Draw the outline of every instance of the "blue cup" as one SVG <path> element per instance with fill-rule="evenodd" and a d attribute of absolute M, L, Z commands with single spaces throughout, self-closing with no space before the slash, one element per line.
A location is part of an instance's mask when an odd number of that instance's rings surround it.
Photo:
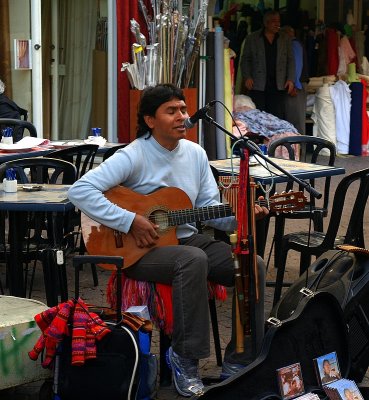
<path fill-rule="evenodd" d="M 258 145 L 258 146 L 263 154 L 266 155 L 268 154 L 267 147 L 267 145 L 265 144 L 262 144 Z"/>

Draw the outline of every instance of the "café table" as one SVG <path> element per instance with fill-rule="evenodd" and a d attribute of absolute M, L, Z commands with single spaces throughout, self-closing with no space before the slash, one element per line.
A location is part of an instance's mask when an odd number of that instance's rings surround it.
<path fill-rule="evenodd" d="M 272 161 L 280 166 L 289 173 L 302 180 L 345 174 L 345 169 L 341 167 L 307 163 L 293 160 L 267 157 Z M 262 159 L 256 156 L 250 157 L 249 170 L 250 178 L 257 184 L 269 186 L 278 183 L 288 182 L 291 178 L 277 170 L 274 166 L 268 164 Z M 240 157 L 235 157 L 231 160 L 230 158 L 226 159 L 210 161 L 210 165 L 216 168 L 221 176 L 239 175 Z M 264 220 L 258 221 L 257 236 L 257 251 L 259 255 L 263 257 L 264 253 L 268 228 Z M 275 248 L 280 245 L 282 238 L 275 238 Z"/>
<path fill-rule="evenodd" d="M 19 297 L 25 297 L 25 292 L 23 272 L 22 254 L 24 237 L 22 236 L 25 212 L 50 212 L 52 216 L 52 236 L 50 246 L 50 250 L 59 250 L 63 233 L 63 221 L 68 211 L 74 209 L 74 205 L 68 200 L 67 193 L 70 185 L 54 185 L 46 184 L 42 185 L 42 190 L 38 191 L 27 191 L 23 190 L 23 185 L 19 184 L 17 192 L 11 193 L 4 192 L 0 183 L 0 210 L 8 212 L 9 218 L 9 258 L 11 261 L 9 264 L 9 284 L 10 294 Z M 58 304 L 58 289 L 57 285 L 58 281 L 63 301 L 67 300 L 67 292 L 65 283 L 60 278 L 60 268 L 65 268 L 64 261 L 60 264 L 56 262 L 51 262 L 49 257 L 46 262 L 43 262 L 44 276 L 47 305 L 52 306 Z"/>
<path fill-rule="evenodd" d="M 314 164 L 297 161 L 286 159 L 282 159 L 271 157 L 267 157 L 272 161 L 273 161 L 288 172 L 301 180 L 344 174 L 346 170 L 342 167 Z M 252 162 L 250 162 L 249 169 L 250 177 L 252 177 L 255 182 L 264 185 L 278 183 L 286 182 L 291 179 L 286 175 L 278 171 L 276 168 L 269 164 L 265 167 L 266 162 L 260 158 L 260 164 L 254 157 Z M 231 159 L 227 159 L 210 161 L 210 164 L 218 170 L 221 175 L 230 175 L 232 172 L 232 163 L 233 165 L 233 173 L 239 175 L 240 157 L 235 157 L 231 163 Z"/>
<path fill-rule="evenodd" d="M 50 141 L 47 145 L 43 146 L 38 146 L 16 150 L 16 149 L 10 151 L 8 150 L 2 150 L 0 147 L 0 164 L 9 161 L 17 159 L 45 156 L 50 153 L 57 150 L 74 146 L 85 144 L 84 140 L 67 140 L 63 141 Z M 116 143 L 106 142 L 104 146 L 100 146 L 97 152 L 97 155 L 102 157 L 106 151 L 112 147 L 122 144 L 120 143 Z"/>

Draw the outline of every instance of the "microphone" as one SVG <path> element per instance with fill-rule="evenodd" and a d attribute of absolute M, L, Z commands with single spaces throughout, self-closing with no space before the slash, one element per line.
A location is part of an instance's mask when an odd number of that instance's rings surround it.
<path fill-rule="evenodd" d="M 205 106 L 200 109 L 194 114 L 189 118 L 187 118 L 184 122 L 184 127 L 188 129 L 192 128 L 196 125 L 199 120 L 205 117 L 207 112 L 213 107 L 216 102 L 216 100 L 214 100 L 210 102 Z"/>

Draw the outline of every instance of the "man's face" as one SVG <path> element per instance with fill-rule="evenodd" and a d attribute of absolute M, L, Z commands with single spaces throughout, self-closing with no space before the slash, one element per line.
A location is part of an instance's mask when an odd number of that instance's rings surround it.
<path fill-rule="evenodd" d="M 184 122 L 188 115 L 186 103 L 182 100 L 175 98 L 162 104 L 156 111 L 155 116 L 145 116 L 145 123 L 151 128 L 153 136 L 162 146 L 171 150 L 176 147 L 179 140 L 186 137 L 186 129 L 184 126 Z"/>
<path fill-rule="evenodd" d="M 329 375 L 330 373 L 330 366 L 329 362 L 324 362 L 323 367 L 324 373 Z"/>
<path fill-rule="evenodd" d="M 346 400 L 354 400 L 354 397 L 351 391 L 349 390 L 347 390 L 344 392 Z"/>
<path fill-rule="evenodd" d="M 279 32 L 280 28 L 280 16 L 278 15 L 271 15 L 265 22 L 265 29 L 267 32 L 275 34 Z"/>

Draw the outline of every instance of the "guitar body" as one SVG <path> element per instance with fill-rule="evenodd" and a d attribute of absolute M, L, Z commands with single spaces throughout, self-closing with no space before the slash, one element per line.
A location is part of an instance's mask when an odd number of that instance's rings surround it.
<path fill-rule="evenodd" d="M 149 251 L 156 247 L 172 245 L 176 245 L 178 241 L 176 237 L 176 226 L 169 226 L 166 222 L 166 215 L 168 211 L 183 209 L 191 209 L 192 205 L 191 201 L 185 192 L 178 188 L 168 187 L 162 188 L 147 195 L 140 194 L 122 186 L 117 186 L 104 193 L 108 200 L 121 207 L 151 219 L 150 216 L 155 218 L 155 222 L 160 226 L 158 230 L 159 238 L 155 246 L 150 248 L 138 248 L 132 234 L 117 233 L 122 241 L 122 247 L 117 246 L 117 238 L 114 230 L 99 223 L 91 219 L 82 212 L 81 219 L 82 233 L 86 248 L 88 253 L 92 255 L 99 255 L 124 256 L 124 269 L 135 263 Z M 102 265 L 107 269 L 114 269 L 113 265 Z"/>

